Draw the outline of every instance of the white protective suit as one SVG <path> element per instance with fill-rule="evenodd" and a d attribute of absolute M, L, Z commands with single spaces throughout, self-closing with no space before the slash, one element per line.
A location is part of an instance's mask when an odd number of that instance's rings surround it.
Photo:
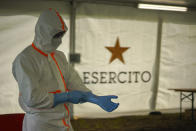
<path fill-rule="evenodd" d="M 54 101 L 54 93 L 66 92 L 74 90 L 85 91 L 85 92 L 90 91 L 88 88 L 86 88 L 79 76 L 73 68 L 69 65 L 63 52 L 55 50 L 60 45 L 62 37 L 58 38 L 54 38 L 55 34 L 62 32 L 66 32 L 67 28 L 64 22 L 61 17 L 57 11 L 53 9 L 49 9 L 41 14 L 36 25 L 35 32 L 35 36 L 33 44 L 24 49 L 16 58 L 13 63 L 13 74 L 18 84 L 20 93 L 19 98 L 19 102 L 21 107 L 26 113 L 23 122 L 23 131 L 73 131 L 70 121 L 70 107 L 69 103 L 61 104 L 53 107 Z"/>

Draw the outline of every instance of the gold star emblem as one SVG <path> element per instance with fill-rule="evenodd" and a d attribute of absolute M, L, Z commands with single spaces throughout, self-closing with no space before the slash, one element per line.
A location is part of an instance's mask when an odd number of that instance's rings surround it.
<path fill-rule="evenodd" d="M 112 55 L 110 59 L 110 63 L 116 59 L 118 59 L 123 63 L 125 63 L 123 58 L 122 53 L 123 53 L 128 49 L 130 48 L 128 47 L 120 47 L 120 45 L 119 38 L 117 38 L 116 42 L 115 47 L 104 47 L 107 49 L 112 53 Z"/>

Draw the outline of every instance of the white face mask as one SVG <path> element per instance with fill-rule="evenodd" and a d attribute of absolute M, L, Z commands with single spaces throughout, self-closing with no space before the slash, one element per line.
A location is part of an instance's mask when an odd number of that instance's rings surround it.
<path fill-rule="evenodd" d="M 66 31 L 61 31 L 63 32 L 60 32 L 54 35 L 50 41 L 47 42 L 50 42 L 42 46 L 43 50 L 47 53 L 50 53 L 55 51 L 59 46 L 62 42 L 62 37 L 64 36 L 65 32 Z M 48 46 L 49 45 L 51 46 Z"/>

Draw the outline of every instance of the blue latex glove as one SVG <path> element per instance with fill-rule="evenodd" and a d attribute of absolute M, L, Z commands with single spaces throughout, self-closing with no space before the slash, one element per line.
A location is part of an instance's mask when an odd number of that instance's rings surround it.
<path fill-rule="evenodd" d="M 120 103 L 115 103 L 110 100 L 112 99 L 116 99 L 119 97 L 114 95 L 104 96 L 97 96 L 91 93 L 92 92 L 87 92 L 86 95 L 82 101 L 83 102 L 90 102 L 98 105 L 103 109 L 108 112 L 111 112 L 117 108 L 118 108 L 119 104 Z"/>
<path fill-rule="evenodd" d="M 58 93 L 54 94 L 54 105 L 52 106 L 55 106 L 61 103 L 69 102 L 72 103 L 77 104 L 81 102 L 81 103 L 83 102 L 85 101 L 83 101 L 86 96 L 86 93 L 85 92 L 77 91 L 69 91 L 71 92 Z"/>

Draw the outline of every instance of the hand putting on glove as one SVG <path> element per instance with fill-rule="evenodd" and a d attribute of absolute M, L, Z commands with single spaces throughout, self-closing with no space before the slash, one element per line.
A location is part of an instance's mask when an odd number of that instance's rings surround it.
<path fill-rule="evenodd" d="M 86 96 L 82 101 L 87 102 L 93 103 L 98 105 L 99 106 L 104 110 L 108 112 L 111 112 L 118 108 L 119 104 L 120 103 L 115 103 L 110 100 L 112 99 L 116 99 L 119 97 L 114 95 L 103 96 L 99 96 L 92 94 L 94 93 L 88 92 L 87 91 Z"/>
<path fill-rule="evenodd" d="M 69 91 L 71 92 L 67 92 L 54 94 L 54 105 L 53 105 L 54 107 L 59 104 L 63 103 L 68 102 L 75 104 L 88 102 L 96 104 L 102 108 L 104 110 L 108 112 L 111 112 L 118 108 L 119 104 L 120 103 L 115 103 L 110 100 L 113 99 L 117 99 L 118 97 L 114 95 L 103 96 L 99 96 L 95 95 L 94 94 L 90 92 L 74 91 Z"/>

